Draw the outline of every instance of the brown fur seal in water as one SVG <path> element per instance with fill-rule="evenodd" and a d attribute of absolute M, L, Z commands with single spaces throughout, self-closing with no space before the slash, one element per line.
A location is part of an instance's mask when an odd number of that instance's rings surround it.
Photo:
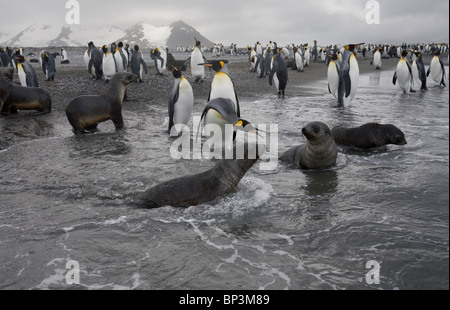
<path fill-rule="evenodd" d="M 374 123 L 370 123 L 356 128 L 349 128 L 337 127 L 333 128 L 332 132 L 335 142 L 340 145 L 354 147 L 362 149 L 369 149 L 381 147 L 389 144 L 402 145 L 406 145 L 407 143 L 404 133 L 400 129 L 393 125 L 389 124 L 386 125 Z"/>
<path fill-rule="evenodd" d="M 328 126 L 320 122 L 314 122 L 307 125 L 302 131 L 303 134 L 308 140 L 305 145 L 294 147 L 282 154 L 279 158 L 283 163 L 292 164 L 298 168 L 307 170 L 312 169 L 326 169 L 335 165 L 337 160 L 337 148 Z"/>
<path fill-rule="evenodd" d="M 51 112 L 52 102 L 50 94 L 45 90 L 41 88 L 33 88 L 20 86 L 14 83 L 10 80 L 4 74 L 0 74 L 0 87 L 5 88 L 9 94 L 2 107 L 1 114 L 6 116 L 17 113 L 20 110 L 38 110 L 37 116 Z"/>
<path fill-rule="evenodd" d="M 244 159 L 225 159 L 220 161 L 216 166 L 209 170 L 200 174 L 187 176 L 168 181 L 149 189 L 141 198 L 144 207 L 149 208 L 157 208 L 166 206 L 179 207 L 186 207 L 195 206 L 212 201 L 219 197 L 226 195 L 233 191 L 250 168 L 254 165 L 265 150 L 265 146 L 258 145 L 258 152 L 256 152 L 256 144 L 249 146 L 245 143 Z M 247 155 L 254 153 L 256 156 Z"/>
<path fill-rule="evenodd" d="M 72 126 L 75 133 L 95 132 L 97 129 L 98 124 L 105 121 L 112 120 L 117 130 L 118 129 L 123 128 L 122 105 L 127 85 L 137 80 L 137 76 L 130 73 L 122 72 L 114 75 L 108 84 L 107 88 L 100 95 L 92 96 L 81 96 L 76 98 L 70 102 L 66 110 L 66 114 L 69 121 Z"/>

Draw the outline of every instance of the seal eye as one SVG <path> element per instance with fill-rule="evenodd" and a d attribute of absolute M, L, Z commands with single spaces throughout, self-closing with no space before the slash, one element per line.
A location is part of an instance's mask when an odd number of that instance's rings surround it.
<path fill-rule="evenodd" d="M 316 133 L 316 134 L 320 132 L 320 128 L 316 126 L 314 126 L 313 129 L 314 133 Z"/>

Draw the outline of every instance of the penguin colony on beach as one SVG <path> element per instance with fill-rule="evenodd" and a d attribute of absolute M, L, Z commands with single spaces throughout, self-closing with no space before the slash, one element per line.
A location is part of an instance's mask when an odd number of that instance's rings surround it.
<path fill-rule="evenodd" d="M 445 88 L 446 71 L 441 58 L 442 49 L 414 46 L 389 47 L 361 44 L 349 44 L 342 47 L 319 47 L 315 41 L 312 48 L 306 44 L 281 47 L 271 41 L 265 47 L 258 41 L 254 46 L 248 46 L 247 50 L 250 73 L 256 72 L 260 82 L 267 76 L 269 85 L 276 87 L 278 98 L 285 99 L 289 81 L 288 67 L 299 72 L 293 74 L 305 74 L 312 61 L 326 63 L 329 93 L 337 100 L 337 107 L 345 107 L 355 99 L 359 83 L 359 68 L 357 53 L 373 52 L 372 64 L 375 70 L 382 70 L 382 60 L 391 54 L 399 59 L 393 78 L 393 84 L 398 85 L 404 93 L 412 93 L 414 85 L 420 83 L 422 92 L 427 90 L 427 77 Z M 173 87 L 168 99 L 169 135 L 175 137 L 181 136 L 191 120 L 194 103 L 194 89 L 183 73 L 189 64 L 192 83 L 203 83 L 205 79 L 205 67 L 215 72 L 210 84 L 197 87 L 209 87 L 209 94 L 202 112 L 197 134 L 210 138 L 204 143 L 211 147 L 223 149 L 233 148 L 238 130 L 258 136 L 261 131 L 248 120 L 242 117 L 239 99 L 233 78 L 228 69 L 228 60 L 220 59 L 227 52 L 222 44 L 217 44 L 211 51 L 211 56 L 219 59 L 207 60 L 200 41 L 194 38 L 196 47 L 189 51 L 190 57 L 186 60 L 177 61 L 164 47 L 155 47 L 149 52 L 158 76 L 164 75 L 166 68 L 173 74 Z M 143 83 L 143 73 L 148 74 L 148 68 L 139 45 L 132 47 L 121 42 L 104 45 L 99 49 L 90 41 L 84 53 L 85 65 L 94 80 L 106 80 L 108 86 L 100 95 L 77 97 L 70 102 L 66 110 L 67 118 L 75 133 L 96 133 L 99 122 L 112 121 L 117 129 L 123 128 L 125 123 L 122 113 L 122 104 L 125 97 L 127 85 L 136 82 Z M 51 112 L 51 99 L 49 93 L 39 87 L 36 73 L 29 62 L 39 61 L 47 81 L 54 81 L 56 73 L 56 57 L 61 56 L 61 64 L 70 64 L 66 50 L 61 48 L 60 54 L 42 50 L 37 58 L 32 52 L 26 56 L 34 57 L 27 61 L 23 49 L 13 50 L 0 48 L 0 66 L 15 66 L 22 87 L 6 80 L 6 74 L 0 71 L 0 102 L 3 115 L 8 115 L 22 109 L 38 110 L 38 115 Z M 297 165 L 302 169 L 325 169 L 336 163 L 337 150 L 335 144 L 341 139 L 350 145 L 359 145 L 369 149 L 373 146 L 390 144 L 405 145 L 406 141 L 402 132 L 397 129 L 395 138 L 377 140 L 380 136 L 393 131 L 391 127 L 373 124 L 354 129 L 336 128 L 331 130 L 324 124 L 316 122 L 305 127 L 302 132 L 310 143 L 303 147 L 294 147 L 295 153 L 288 151 L 289 158 L 305 160 L 320 166 Z M 315 157 L 316 139 L 330 150 L 330 160 L 322 167 L 323 161 Z M 426 71 L 423 60 L 424 53 L 433 54 L 431 64 Z M 353 132 L 364 132 L 359 137 L 368 138 L 355 141 L 347 138 Z M 232 44 L 228 52 L 232 56 L 239 55 L 236 45 Z M 214 133 L 217 128 L 221 130 L 221 136 Z M 374 139 L 369 134 L 377 131 Z"/>

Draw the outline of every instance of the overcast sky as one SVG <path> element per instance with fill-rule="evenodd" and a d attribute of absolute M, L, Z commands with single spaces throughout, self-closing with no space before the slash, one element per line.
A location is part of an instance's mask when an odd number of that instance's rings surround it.
<path fill-rule="evenodd" d="M 368 11 L 366 7 L 367 0 L 213 0 L 107 0 L 78 0 L 81 10 L 81 26 L 93 27 L 93 32 L 100 25 L 116 25 L 123 29 L 139 22 L 145 22 L 157 26 L 164 26 L 178 20 L 182 20 L 196 29 L 211 41 L 227 45 L 233 42 L 242 45 L 252 44 L 257 41 L 265 43 L 271 40 L 283 44 L 310 42 L 317 38 L 319 44 L 371 42 L 375 43 L 430 42 L 449 41 L 449 0 L 379 0 L 380 8 L 380 25 L 370 25 L 365 22 Z M 2 1 L 2 12 L 0 20 L 0 33 L 16 34 L 32 24 L 66 25 L 66 0 L 23 0 L 18 3 L 14 1 Z"/>

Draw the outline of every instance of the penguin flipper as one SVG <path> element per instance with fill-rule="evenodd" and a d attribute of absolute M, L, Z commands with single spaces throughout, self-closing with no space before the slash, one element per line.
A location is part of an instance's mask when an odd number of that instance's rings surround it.
<path fill-rule="evenodd" d="M 269 85 L 272 86 L 273 84 L 273 77 L 276 72 L 276 67 L 275 63 L 274 63 L 270 72 L 269 77 Z"/>
<path fill-rule="evenodd" d="M 428 78 L 431 72 L 431 66 L 430 66 L 427 71 L 427 76 Z"/>
<path fill-rule="evenodd" d="M 178 100 L 179 94 L 178 90 L 177 92 L 174 97 L 175 98 L 171 98 L 171 99 L 169 102 L 169 107 L 168 105 L 169 111 L 169 132 L 175 124 L 174 123 L 175 104 Z"/>
<path fill-rule="evenodd" d="M 395 72 L 393 77 L 393 81 L 392 81 L 394 85 L 396 85 L 397 79 L 397 72 Z"/>
<path fill-rule="evenodd" d="M 349 71 L 345 71 L 344 74 L 343 79 L 345 83 L 345 96 L 346 98 L 350 96 L 351 90 L 351 80 L 350 76 Z"/>

